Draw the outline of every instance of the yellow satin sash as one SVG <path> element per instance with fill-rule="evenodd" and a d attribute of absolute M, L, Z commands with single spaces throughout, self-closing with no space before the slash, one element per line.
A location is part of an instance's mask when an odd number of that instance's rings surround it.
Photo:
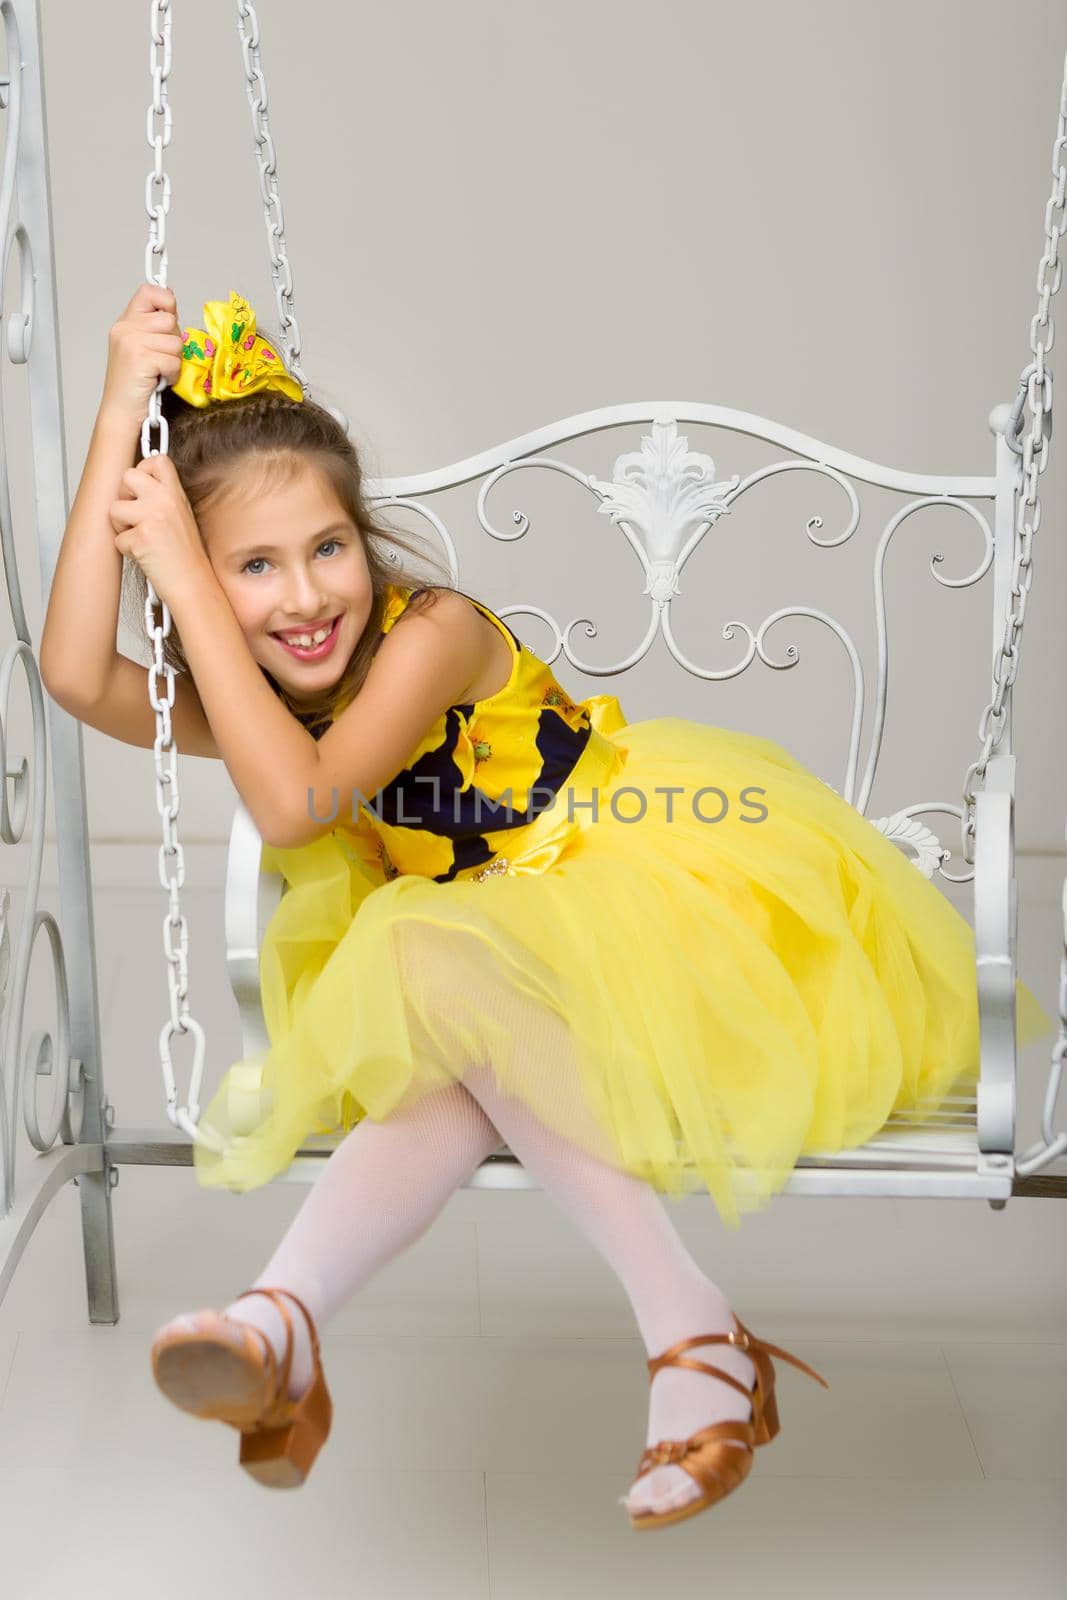
<path fill-rule="evenodd" d="M 599 799 L 594 810 L 592 799 L 594 791 L 609 783 L 623 769 L 629 750 L 606 736 L 628 725 L 615 695 L 597 695 L 578 702 L 590 711 L 590 737 L 577 762 L 551 804 L 530 823 L 498 835 L 498 847 L 502 853 L 488 866 L 468 868 L 456 874 L 456 881 L 482 881 L 501 874 L 518 875 L 543 873 L 557 858 L 577 827 L 586 827 L 598 819 Z"/>

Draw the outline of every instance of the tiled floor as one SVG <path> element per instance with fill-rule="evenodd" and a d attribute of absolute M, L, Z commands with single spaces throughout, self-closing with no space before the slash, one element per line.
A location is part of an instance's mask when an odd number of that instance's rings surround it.
<path fill-rule="evenodd" d="M 631 1312 L 614 1277 L 543 1192 L 458 1191 L 427 1235 L 346 1307 L 322 1338 L 335 1428 L 304 1489 L 286 1494 L 261 1489 L 237 1469 L 234 1432 L 180 1415 L 157 1394 L 147 1362 L 151 1330 L 180 1309 L 225 1302 L 256 1275 L 306 1190 L 283 1184 L 239 1198 L 200 1191 L 187 1170 L 124 1168 L 113 1198 L 122 1318 L 114 1327 L 87 1324 L 77 1190 L 70 1184 L 52 1202 L 0 1310 L 0 1593 L 15 1600 L 216 1600 L 453 1600 L 650 1600 L 667 1592 L 803 1600 L 986 1600 L 1023 1589 L 1030 1600 L 1067 1594 L 1067 1206 L 1019 1199 L 995 1214 L 984 1203 L 786 1198 L 727 1234 L 709 1202 L 689 1198 L 672 1212 L 691 1249 L 756 1333 L 791 1350 L 827 1376 L 829 1392 L 778 1362 L 782 1430 L 736 1495 L 693 1520 L 646 1536 L 633 1533 L 617 1497 L 627 1489 L 644 1441 L 647 1378 Z M 161 1122 L 155 1039 L 166 998 L 158 936 L 163 896 L 159 886 L 97 893 L 97 930 L 108 1090 L 123 1123 Z M 236 1056 L 237 1032 L 222 962 L 218 895 L 190 896 L 195 945 L 191 983 L 217 1066 Z M 1024 966 L 1046 1004 L 1053 993 L 1054 905 L 1037 915 L 1047 938 Z M 1047 1052 L 1026 1060 L 1021 1134 L 1032 1139 Z"/>

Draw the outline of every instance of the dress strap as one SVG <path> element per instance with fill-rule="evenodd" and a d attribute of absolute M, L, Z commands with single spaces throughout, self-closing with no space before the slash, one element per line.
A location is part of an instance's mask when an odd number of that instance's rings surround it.
<path fill-rule="evenodd" d="M 501 694 L 513 683 L 517 669 L 516 662 L 521 653 L 521 644 L 505 622 L 494 613 L 492 609 L 471 595 L 463 596 L 488 620 L 497 628 L 507 644 L 512 656 L 512 667 L 508 682 L 497 694 Z M 496 695 L 488 698 L 496 699 Z"/>
<path fill-rule="evenodd" d="M 399 585 L 390 583 L 387 587 L 388 596 L 384 615 L 379 632 L 384 635 L 389 631 L 414 597 L 424 591 L 424 589 L 409 590 Z"/>

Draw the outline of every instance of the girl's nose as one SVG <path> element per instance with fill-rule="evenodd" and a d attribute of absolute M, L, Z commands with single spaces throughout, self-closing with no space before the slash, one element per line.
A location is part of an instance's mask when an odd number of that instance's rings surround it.
<path fill-rule="evenodd" d="M 328 599 L 311 577 L 296 580 L 290 592 L 290 609 L 306 616 L 318 616 L 324 613 Z"/>

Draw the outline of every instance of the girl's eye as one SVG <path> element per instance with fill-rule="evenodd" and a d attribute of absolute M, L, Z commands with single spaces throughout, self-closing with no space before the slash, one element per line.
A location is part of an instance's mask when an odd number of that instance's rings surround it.
<path fill-rule="evenodd" d="M 328 546 L 340 546 L 340 542 L 336 537 L 332 537 L 322 542 L 318 548 L 320 551 Z M 257 557 L 249 560 L 242 569 L 243 572 L 250 572 L 250 569 L 257 563 L 262 562 L 267 558 Z M 261 575 L 257 572 L 251 572 L 252 576 Z"/>

